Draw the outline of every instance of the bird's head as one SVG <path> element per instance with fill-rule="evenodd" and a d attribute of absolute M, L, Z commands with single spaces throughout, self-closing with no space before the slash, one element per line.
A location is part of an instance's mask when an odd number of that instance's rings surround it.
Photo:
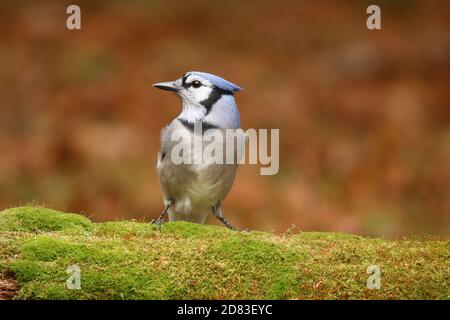
<path fill-rule="evenodd" d="M 163 90 L 175 92 L 182 100 L 184 117 L 189 121 L 203 119 L 215 108 L 219 113 L 225 105 L 232 105 L 233 109 L 236 108 L 233 96 L 235 92 L 242 90 L 240 87 L 218 76 L 203 72 L 190 71 L 186 73 L 180 78 L 175 81 L 163 82 L 154 84 L 153 87 Z"/>

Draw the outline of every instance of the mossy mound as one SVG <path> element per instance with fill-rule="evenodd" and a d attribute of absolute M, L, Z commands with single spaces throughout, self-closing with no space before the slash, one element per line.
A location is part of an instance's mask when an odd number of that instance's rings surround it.
<path fill-rule="evenodd" d="M 64 213 L 40 207 L 27 206 L 0 211 L 0 275 L 13 274 L 19 285 L 15 299 L 449 299 L 449 262 L 450 253 L 448 240 L 435 238 L 392 240 L 374 239 L 339 233 L 308 233 L 277 235 L 261 232 L 238 233 L 221 227 L 178 222 L 164 224 L 159 232 L 152 224 L 124 221 L 120 222 L 94 223 L 81 215 Z M 368 290 L 366 283 L 368 277 L 367 268 L 375 264 L 381 269 L 381 289 Z M 72 290 L 67 288 L 68 268 L 74 265 L 80 268 L 80 289 Z"/>

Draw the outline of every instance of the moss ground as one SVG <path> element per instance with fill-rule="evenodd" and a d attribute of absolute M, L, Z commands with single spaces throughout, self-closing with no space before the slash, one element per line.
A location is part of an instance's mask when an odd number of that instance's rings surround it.
<path fill-rule="evenodd" d="M 449 299 L 450 277 L 450 248 L 448 239 L 434 238 L 391 240 L 368 238 L 340 233 L 302 232 L 298 234 L 277 235 L 261 232 L 238 233 L 221 227 L 180 222 L 164 224 L 159 232 L 152 224 L 126 221 L 102 223 L 93 223 L 82 215 L 64 213 L 46 208 L 28 206 L 3 210 L 0 214 L 0 280 L 14 278 L 18 285 L 14 299 Z M 369 276 L 366 272 L 369 265 L 378 265 L 381 271 L 381 289 L 369 290 L 365 282 Z M 81 290 L 68 290 L 66 283 L 69 276 L 66 270 L 73 264 L 80 268 Z"/>

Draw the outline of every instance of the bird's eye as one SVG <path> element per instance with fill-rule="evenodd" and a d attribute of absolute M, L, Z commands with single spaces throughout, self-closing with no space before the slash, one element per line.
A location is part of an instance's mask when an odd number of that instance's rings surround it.
<path fill-rule="evenodd" d="M 197 80 L 196 80 L 192 82 L 192 86 L 195 88 L 200 88 L 198 87 L 202 86 L 201 82 Z"/>

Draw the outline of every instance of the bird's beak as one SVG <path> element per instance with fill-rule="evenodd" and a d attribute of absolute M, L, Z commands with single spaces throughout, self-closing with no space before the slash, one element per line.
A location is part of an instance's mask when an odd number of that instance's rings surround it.
<path fill-rule="evenodd" d="M 153 87 L 163 90 L 177 92 L 179 91 L 179 86 L 174 82 L 162 82 L 154 84 L 153 83 Z"/>

